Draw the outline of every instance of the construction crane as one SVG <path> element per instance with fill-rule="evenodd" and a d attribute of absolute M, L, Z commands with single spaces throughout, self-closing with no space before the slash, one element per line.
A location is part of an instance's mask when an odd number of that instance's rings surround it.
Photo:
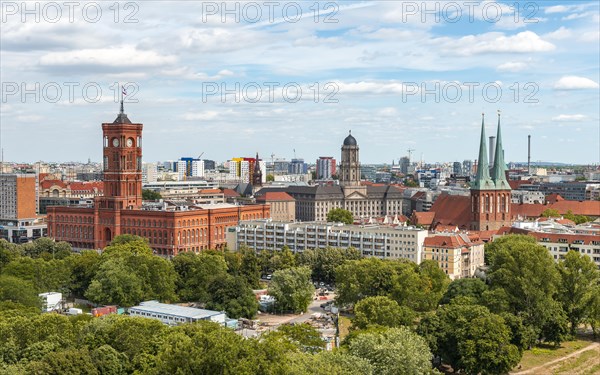
<path fill-rule="evenodd" d="M 293 151 L 294 155 L 294 159 L 296 159 L 296 151 L 294 147 Z"/>
<path fill-rule="evenodd" d="M 408 151 L 408 155 L 409 163 L 410 165 L 411 160 L 412 152 L 416 150 L 414 149 L 409 148 L 407 151 Z"/>
<path fill-rule="evenodd" d="M 196 159 L 201 160 L 202 157 L 204 153 L 203 151 L 198 157 L 198 158 Z"/>

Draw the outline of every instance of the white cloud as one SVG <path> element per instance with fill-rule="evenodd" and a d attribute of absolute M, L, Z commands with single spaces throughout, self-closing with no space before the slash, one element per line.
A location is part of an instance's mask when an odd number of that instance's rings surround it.
<path fill-rule="evenodd" d="M 230 77 L 234 75 L 232 71 L 225 69 L 220 71 L 214 75 L 210 75 L 203 72 L 194 72 L 192 68 L 185 66 L 176 68 L 163 70 L 161 73 L 170 77 L 175 77 L 184 79 L 195 80 L 219 80 L 226 77 Z"/>
<path fill-rule="evenodd" d="M 218 117 L 219 113 L 215 111 L 205 111 L 201 112 L 188 112 L 180 116 L 183 120 L 189 121 L 204 120 L 212 120 Z"/>
<path fill-rule="evenodd" d="M 171 64 L 177 61 L 176 56 L 162 55 L 154 51 L 146 50 L 139 50 L 132 46 L 123 46 L 115 48 L 89 49 L 83 49 L 64 52 L 51 52 L 40 57 L 40 64 L 43 66 L 61 66 L 65 67 L 84 66 L 126 67 L 156 67 Z"/>
<path fill-rule="evenodd" d="M 579 122 L 587 120 L 588 118 L 587 116 L 580 114 L 569 115 L 565 114 L 559 114 L 561 115 L 552 118 L 552 121 L 559 122 Z"/>
<path fill-rule="evenodd" d="M 346 94 L 398 94 L 403 92 L 407 87 L 404 83 L 393 81 L 379 82 L 369 81 L 371 82 L 362 81 L 360 82 L 337 82 L 339 89 L 339 93 L 343 95 Z M 414 88 L 414 90 L 418 90 L 418 88 Z M 413 90 L 412 86 L 410 90 Z"/>
<path fill-rule="evenodd" d="M 570 10 L 570 7 L 569 7 L 562 5 L 557 5 L 555 6 L 551 6 L 544 9 L 544 12 L 547 14 L 560 13 L 564 13 Z"/>
<path fill-rule="evenodd" d="M 498 71 L 513 72 L 517 72 L 525 70 L 528 66 L 528 64 L 524 62 L 516 61 L 510 61 L 499 65 L 497 68 Z"/>
<path fill-rule="evenodd" d="M 584 77 L 574 76 L 564 76 L 555 83 L 554 88 L 558 90 L 567 90 L 590 89 L 597 89 L 600 87 L 599 84 L 592 80 Z"/>
<path fill-rule="evenodd" d="M 442 45 L 443 50 L 448 54 L 467 56 L 490 53 L 521 53 L 544 52 L 555 50 L 555 46 L 551 43 L 544 40 L 534 32 L 530 31 L 525 31 L 511 36 L 507 36 L 503 33 L 493 32 L 477 35 L 468 35 L 455 40 L 446 37 L 434 39 L 434 42 Z"/>
<path fill-rule="evenodd" d="M 19 115 L 21 116 L 17 116 L 17 120 L 21 122 L 34 122 L 39 121 L 43 119 L 43 116 L 37 115 Z"/>
<path fill-rule="evenodd" d="M 569 29 L 563 26 L 560 27 L 560 28 L 552 32 L 548 33 L 544 35 L 544 38 L 548 39 L 557 40 L 562 40 L 570 38 L 573 36 L 573 32 Z"/>

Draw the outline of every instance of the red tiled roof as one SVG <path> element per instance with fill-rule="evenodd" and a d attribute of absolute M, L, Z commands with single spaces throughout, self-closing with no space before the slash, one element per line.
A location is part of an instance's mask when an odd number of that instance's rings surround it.
<path fill-rule="evenodd" d="M 466 196 L 450 195 L 446 193 L 442 193 L 434 202 L 430 210 L 431 211 L 435 212 L 435 223 L 445 225 L 452 225 L 457 226 L 461 229 L 468 228 L 471 220 L 470 207 L 470 197 Z"/>
<path fill-rule="evenodd" d="M 435 231 L 438 232 L 454 232 L 458 231 L 458 227 L 454 225 L 449 225 L 439 224 L 435 226 Z"/>
<path fill-rule="evenodd" d="M 235 190 L 229 189 L 225 188 L 227 189 L 223 189 L 223 191 L 222 191 L 225 197 L 239 197 L 240 195 Z"/>
<path fill-rule="evenodd" d="M 600 217 L 600 201 L 582 201 L 560 200 L 551 204 L 512 204 L 511 207 L 513 217 L 520 216 L 524 218 L 535 218 L 540 217 L 543 212 L 547 209 L 553 209 L 558 211 L 562 215 L 566 214 L 570 211 L 576 215 L 583 215 L 595 217 Z"/>
<path fill-rule="evenodd" d="M 199 191 L 200 194 L 220 194 L 223 192 L 219 189 L 204 189 Z"/>
<path fill-rule="evenodd" d="M 40 185 L 42 189 L 48 189 L 52 187 L 53 186 L 58 186 L 62 188 L 67 188 L 67 184 L 61 180 L 45 180 L 41 181 Z"/>
<path fill-rule="evenodd" d="M 414 211 L 413 214 L 414 220 L 414 224 L 417 224 L 429 226 L 433 223 L 435 216 L 435 212 L 418 212 Z"/>
<path fill-rule="evenodd" d="M 531 184 L 531 181 L 527 180 L 509 180 L 509 186 L 514 190 L 518 190 L 522 184 L 523 185 Z"/>
<path fill-rule="evenodd" d="M 259 201 L 295 201 L 295 199 L 287 193 L 285 192 L 267 192 L 262 195 L 257 197 L 256 200 Z"/>
<path fill-rule="evenodd" d="M 556 193 L 554 193 L 547 196 L 546 197 L 546 202 L 549 203 L 555 203 L 559 201 L 563 201 L 564 199 L 563 197 Z"/>

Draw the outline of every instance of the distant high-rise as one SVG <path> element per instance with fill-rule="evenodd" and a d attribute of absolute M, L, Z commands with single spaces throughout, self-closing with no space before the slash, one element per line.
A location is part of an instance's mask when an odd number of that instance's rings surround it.
<path fill-rule="evenodd" d="M 156 163 L 143 163 L 142 168 L 142 181 L 144 184 L 156 182 L 158 178 L 158 174 L 157 165 Z"/>
<path fill-rule="evenodd" d="M 402 157 L 399 162 L 400 168 L 400 172 L 405 175 L 407 175 L 409 170 L 410 163 L 410 159 L 407 157 Z"/>
<path fill-rule="evenodd" d="M 13 220 L 28 219 L 32 219 L 36 217 L 38 194 L 36 178 L 36 174 L 0 174 L 0 219 Z"/>
<path fill-rule="evenodd" d="M 462 167 L 461 163 L 459 162 L 454 162 L 453 165 L 453 174 L 456 176 L 460 176 L 463 174 Z"/>
<path fill-rule="evenodd" d="M 198 159 L 187 157 L 182 157 L 177 163 L 177 171 L 179 176 L 179 180 L 184 180 L 189 177 L 204 177 L 204 161 Z"/>
<path fill-rule="evenodd" d="M 294 158 L 289 165 L 288 173 L 291 174 L 306 174 L 308 169 L 307 165 L 304 161 L 304 159 L 298 158 Z"/>
<path fill-rule="evenodd" d="M 321 180 L 325 180 L 330 179 L 336 174 L 336 160 L 332 157 L 323 157 L 323 156 L 316 160 L 316 169 L 317 179 Z"/>

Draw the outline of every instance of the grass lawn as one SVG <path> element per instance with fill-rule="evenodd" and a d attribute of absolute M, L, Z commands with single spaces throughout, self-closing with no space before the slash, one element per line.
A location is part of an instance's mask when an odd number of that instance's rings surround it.
<path fill-rule="evenodd" d="M 527 370 L 536 367 L 541 366 L 551 361 L 565 356 L 580 349 L 585 348 L 594 342 L 588 337 L 579 337 L 573 341 L 563 342 L 560 347 L 556 348 L 550 345 L 541 345 L 533 348 L 533 349 L 525 351 L 520 363 L 513 371 L 518 372 Z"/>
<path fill-rule="evenodd" d="M 340 342 L 342 340 L 348 335 L 350 326 L 351 326 L 351 319 L 347 316 L 340 315 L 338 323 L 339 329 Z"/>

